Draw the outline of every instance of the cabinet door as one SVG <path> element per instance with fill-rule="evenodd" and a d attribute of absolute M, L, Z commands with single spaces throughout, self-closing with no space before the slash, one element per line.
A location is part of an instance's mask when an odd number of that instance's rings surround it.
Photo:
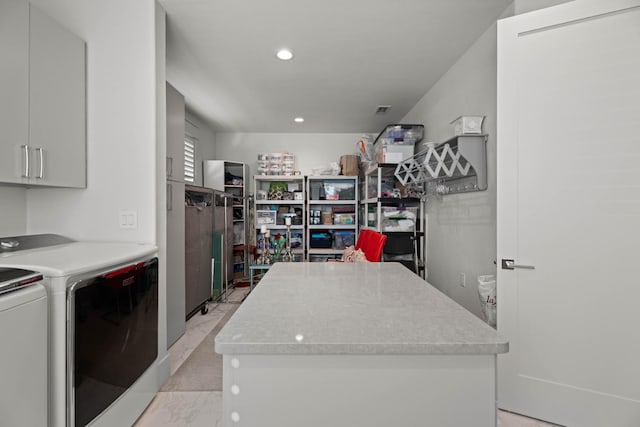
<path fill-rule="evenodd" d="M 167 182 L 167 280 L 166 284 L 167 290 L 167 346 L 169 347 L 185 333 L 185 321 L 186 317 L 185 308 L 185 229 L 184 184 L 177 182 Z"/>
<path fill-rule="evenodd" d="M 176 181 L 184 181 L 184 148 L 185 126 L 185 103 L 183 95 L 167 82 L 166 88 L 167 128 L 166 140 L 167 162 L 167 178 Z"/>
<path fill-rule="evenodd" d="M 83 41 L 36 8 L 31 5 L 30 10 L 29 74 L 30 85 L 29 92 L 29 145 L 32 149 L 31 154 L 31 183 L 41 185 L 71 187 L 86 187 L 85 66 L 85 46 Z"/>
<path fill-rule="evenodd" d="M 1 0 L 0 5 L 0 77 L 0 142 L 0 182 L 13 183 L 24 183 L 27 179 L 22 177 L 26 160 L 21 146 L 28 144 L 28 46 L 29 40 L 28 23 L 29 9 L 28 2 L 23 0 Z"/>

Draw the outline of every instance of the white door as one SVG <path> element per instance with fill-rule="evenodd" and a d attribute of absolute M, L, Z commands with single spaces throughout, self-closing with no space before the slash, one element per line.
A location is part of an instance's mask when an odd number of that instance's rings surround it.
<path fill-rule="evenodd" d="M 510 340 L 510 352 L 498 358 L 498 407 L 570 427 L 640 426 L 640 0 L 578 1 L 553 8 L 500 21 L 498 35 L 498 204 L 497 208 L 498 306 L 498 330 Z M 515 263 L 536 268 L 501 269 L 501 259 L 513 259 Z"/>

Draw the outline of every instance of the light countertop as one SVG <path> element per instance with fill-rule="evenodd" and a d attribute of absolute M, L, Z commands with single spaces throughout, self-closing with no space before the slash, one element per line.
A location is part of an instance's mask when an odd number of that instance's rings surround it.
<path fill-rule="evenodd" d="M 0 266 L 4 267 L 23 268 L 37 271 L 49 277 L 63 277 L 111 267 L 134 260 L 150 256 L 158 252 L 156 245 L 120 242 L 98 242 L 80 241 L 28 250 L 0 253 Z"/>
<path fill-rule="evenodd" d="M 398 263 L 327 263 L 276 263 L 269 271 L 217 336 L 215 340 L 216 352 L 224 354 L 465 354 L 495 354 L 508 352 L 508 342 L 491 327 L 403 266 Z"/>

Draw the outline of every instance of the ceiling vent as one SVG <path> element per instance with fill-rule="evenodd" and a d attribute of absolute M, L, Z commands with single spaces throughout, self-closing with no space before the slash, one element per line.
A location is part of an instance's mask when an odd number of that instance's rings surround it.
<path fill-rule="evenodd" d="M 386 114 L 391 107 L 390 105 L 380 105 L 376 107 L 375 114 L 377 115 L 381 115 Z"/>

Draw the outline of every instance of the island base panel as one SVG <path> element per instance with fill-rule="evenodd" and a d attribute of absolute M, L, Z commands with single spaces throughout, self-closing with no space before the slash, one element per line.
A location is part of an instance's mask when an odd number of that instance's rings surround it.
<path fill-rule="evenodd" d="M 406 427 L 431 425 L 442 427 L 474 426 L 479 427 L 496 426 L 496 355 L 223 355 L 223 425 L 229 427 L 243 426 L 282 427 L 402 426 Z"/>

